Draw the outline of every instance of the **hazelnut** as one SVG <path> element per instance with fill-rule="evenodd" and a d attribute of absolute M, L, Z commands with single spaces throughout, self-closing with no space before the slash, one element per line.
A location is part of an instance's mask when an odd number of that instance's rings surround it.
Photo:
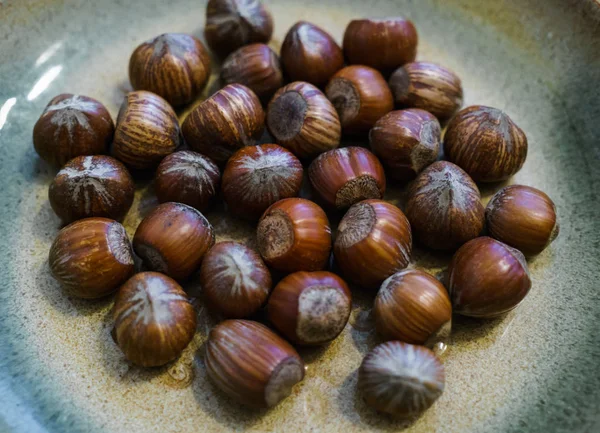
<path fill-rule="evenodd" d="M 408 109 L 404 110 L 393 111 L 380 118 L 369 133 L 369 138 L 371 149 L 381 160 L 389 175 L 396 180 L 401 181 L 411 180 L 426 167 L 436 161 L 439 155 L 441 130 L 439 122 L 432 114 L 420 109 Z"/>
<path fill-rule="evenodd" d="M 43 160 L 54 166 L 62 166 L 76 156 L 85 155 L 106 154 L 113 138 L 114 124 L 108 111 L 100 102 L 87 96 L 68 94 L 60 94 L 50 101 L 37 121 L 33 130 L 33 141 L 35 150 Z"/>
<path fill-rule="evenodd" d="M 95 217 L 83 219 L 75 222 L 62 229 L 58 234 L 51 247 L 49 255 L 49 264 L 52 275 L 64 288 L 69 294 L 81 298 L 93 299 L 103 297 L 116 291 L 134 272 L 134 262 L 130 243 L 124 228 L 120 223 L 106 218 Z"/>
<path fill-rule="evenodd" d="M 185 204 L 170 202 L 159 205 L 141 221 L 134 235 L 133 246 L 135 253 L 141 258 L 148 269 L 163 273 L 177 280 L 185 280 L 198 269 L 205 253 L 215 242 L 215 236 L 213 228 L 204 216 L 197 210 Z"/>
<path fill-rule="evenodd" d="M 237 215 L 250 219 L 259 219 L 266 209 L 279 200 L 297 196 L 301 189 L 304 171 L 301 162 L 289 151 L 280 146 L 273 144 L 267 144 L 258 146 L 248 146 L 237 151 L 229 160 L 224 171 L 222 187 L 224 199 L 230 211 Z"/>
<path fill-rule="evenodd" d="M 206 366 L 208 375 L 218 388 L 231 397 L 243 404 L 258 407 L 273 407 L 290 394 L 293 386 L 304 378 L 305 367 L 303 361 L 291 345 L 260 323 L 244 320 L 227 320 L 214 327 L 210 332 L 206 345 Z"/>
<path fill-rule="evenodd" d="M 423 344 L 446 324 L 451 320 L 452 309 L 449 295 L 445 288 L 437 279 L 423 271 L 411 269 L 401 271 L 391 276 L 383 282 L 375 300 L 373 311 L 377 331 L 385 338 L 389 340 L 399 340 L 413 344 Z"/>
<path fill-rule="evenodd" d="M 451 70 L 435 63 L 427 62 L 411 62 L 396 70 L 391 76 L 389 82 L 396 104 L 403 107 L 418 108 L 428 111 L 442 121 L 449 119 L 460 109 L 463 101 L 463 92 L 460 78 Z"/>
<path fill-rule="evenodd" d="M 449 123 L 444 139 L 444 151 L 447 159 L 461 167 L 477 182 L 495 182 L 505 180 L 518 172 L 524 164 L 527 154 L 528 142 L 525 134 L 510 118 L 507 114 L 500 110 L 494 108 L 482 106 L 471 106 L 460 111 Z"/>
<path fill-rule="evenodd" d="M 501 315 L 513 309 L 525 298 L 531 287 L 531 281 L 525 258 L 521 252 L 507 245 L 488 237 L 480 237 L 470 241 L 461 247 L 454 255 L 448 269 L 448 287 L 453 306 L 453 312 L 467 316 L 489 318 Z"/>
<path fill-rule="evenodd" d="M 173 106 L 180 106 L 192 102 L 206 86 L 211 72 L 210 59 L 207 51 L 201 41 L 191 35 L 175 33 L 166 33 L 145 42 L 138 46 L 131 56 L 129 63 L 129 77 L 134 90 L 146 90 L 154 93 L 162 97 Z"/>
<path fill-rule="evenodd" d="M 268 306 L 268 317 L 273 324 L 286 338 L 294 343 L 304 345 L 315 345 L 327 343 L 336 338 L 343 330 L 349 318 L 352 305 L 351 293 L 345 282 L 335 274 L 324 271 L 316 272 L 298 272 L 288 275 L 278 283 L 269 299 Z"/>
<path fill-rule="evenodd" d="M 115 325 L 114 332 L 115 340 L 129 361 L 144 367 L 161 366 L 177 358 L 193 339 L 197 323 L 196 313 L 185 292 L 177 282 L 162 274 L 154 272 L 143 272 L 135 275 L 120 288 L 115 299 L 113 314 Z"/>
<path fill-rule="evenodd" d="M 414 180 L 408 191 L 406 210 L 406 214 L 410 222 L 416 239 L 427 247 L 438 250 L 444 250 L 455 249 L 466 242 L 478 236 L 482 231 L 484 224 L 484 208 L 480 201 L 481 197 L 477 186 L 469 176 L 459 167 L 449 162 L 443 161 L 438 161 L 427 168 Z"/>
<path fill-rule="evenodd" d="M 180 146 L 180 130 L 177 116 L 169 104 L 159 96 L 147 91 L 136 91 L 126 94 L 118 115 L 112 151 L 113 156 L 132 168 L 141 170 L 155 168 L 165 156 L 175 151 Z"/>
<path fill-rule="evenodd" d="M 358 388 L 367 404 L 378 411 L 400 418 L 410 418 L 415 417 L 429 408 L 442 395 L 445 385 L 445 374 L 443 365 L 433 352 L 425 347 L 408 344 L 398 341 L 390 341 L 376 347 L 366 355 L 359 369 L 358 382 Z"/>
<path fill-rule="evenodd" d="M 49 200 L 53 210 L 66 224 L 79 219 L 90 217 L 106 217 L 111 219 L 120 220 L 126 215 L 133 202 L 135 187 L 131 176 L 123 164 L 109 156 L 82 156 L 76 157 L 67 163 L 58 173 L 52 182 L 49 189 Z"/>
<path fill-rule="evenodd" d="M 377 158 L 369 150 L 359 147 L 347 147 L 329 151 L 320 155 L 309 165 L 309 179 L 314 189 L 327 205 L 340 209 L 345 209 L 358 202 L 367 199 L 379 199 L 383 198 L 386 186 L 386 181 L 383 167 Z"/>
<path fill-rule="evenodd" d="M 344 59 L 342 50 L 330 34 L 316 25 L 303 21 L 299 21 L 288 31 L 281 48 L 281 59 L 285 72 L 291 81 L 305 81 L 319 87 L 324 86 L 335 73 L 343 67 Z"/>
<path fill-rule="evenodd" d="M 273 95 L 283 84 L 283 76 L 279 58 L 266 44 L 253 44 L 242 47 L 230 54 L 225 60 L 222 66 L 220 77 L 223 85 L 238 83 L 246 86 L 255 92 L 258 97 L 264 102 L 268 101 Z"/>
<path fill-rule="evenodd" d="M 273 23 L 272 16 L 263 4 L 257 0 L 209 0 L 207 5 L 206 16 L 205 38 L 210 48 L 222 57 L 245 45 L 262 42 L 267 43 L 271 38 L 273 31 Z"/>
<path fill-rule="evenodd" d="M 267 128 L 279 144 L 287 148 L 300 158 L 309 158 L 339 146 L 341 135 L 341 127 L 338 115 L 335 108 L 323 93 L 312 84 L 301 82 L 294 82 L 278 90 L 269 104 L 267 112 Z"/>
<path fill-rule="evenodd" d="M 374 19 L 366 19 L 354 20 L 349 23 L 345 31 L 343 43 L 344 53 L 350 64 L 358 64 L 368 66 L 380 70 L 383 74 L 388 74 L 404 64 L 414 61 L 417 53 L 418 35 L 415 27 L 410 20 L 399 17 L 378 20 Z"/>
<path fill-rule="evenodd" d="M 261 137 L 264 129 L 264 112 L 257 96 L 248 88 L 239 84 L 235 84 L 224 87 L 192 110 L 183 123 L 182 128 L 183 135 L 187 143 L 192 149 L 209 157 L 218 164 L 224 164 L 233 153 L 241 147 L 255 145 Z"/>
<path fill-rule="evenodd" d="M 206 209 L 217 194 L 220 181 L 220 171 L 218 167 L 210 158 L 193 151 L 178 151 L 164 158 L 158 167 L 155 177 L 154 186 L 159 202 L 177 202 L 189 205 L 201 211 Z"/>
<path fill-rule="evenodd" d="M 350 208 L 339 224 L 334 246 L 334 253 L 337 263 L 345 276 L 351 281 L 366 288 L 375 289 L 379 287 L 384 280 L 409 264 L 412 247 L 412 241 L 410 224 L 400 209 L 393 205 L 384 201 L 371 199 L 357 203 Z"/>
<path fill-rule="evenodd" d="M 312 271 L 323 270 L 327 265 L 331 248 L 331 231 L 326 214 L 319 206 L 309 200 L 298 198 L 289 198 L 278 201 L 267 209 L 260 220 L 257 229 L 257 240 L 259 252 L 267 264 L 275 269 L 283 272 Z"/>
<path fill-rule="evenodd" d="M 387 83 L 382 75 L 375 69 L 365 66 L 349 66 L 338 71 L 329 82 L 326 88 L 325 93 L 336 109 L 339 116 L 343 132 L 347 134 L 366 134 L 380 118 L 389 112 L 394 108 L 393 97 Z"/>
<path fill-rule="evenodd" d="M 539 254 L 551 243 L 555 240 L 559 233 L 559 224 L 554 203 L 544 192 L 531 187 L 520 185 L 510 185 L 497 192 L 489 202 L 485 212 L 488 230 L 492 237 L 517 249 L 529 256 Z"/>
<path fill-rule="evenodd" d="M 259 254 L 245 245 L 235 242 L 222 242 L 213 246 L 206 254 L 202 262 L 200 273 L 200 282 L 204 296 L 212 309 L 230 318 L 244 318 L 256 313 L 261 306 L 266 302 L 272 287 L 272 282 L 270 273 Z"/>

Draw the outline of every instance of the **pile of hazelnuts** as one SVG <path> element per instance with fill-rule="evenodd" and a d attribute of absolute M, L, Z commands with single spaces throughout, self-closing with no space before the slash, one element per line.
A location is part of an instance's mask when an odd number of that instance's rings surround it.
<path fill-rule="evenodd" d="M 143 367 L 161 366 L 177 358 L 196 333 L 197 314 L 180 282 L 199 280 L 205 305 L 225 320 L 213 327 L 207 340 L 205 362 L 209 376 L 223 392 L 245 404 L 271 407 L 290 394 L 292 387 L 304 377 L 305 365 L 293 345 L 322 345 L 334 340 L 346 326 L 352 309 L 351 287 L 378 292 L 372 309 L 377 331 L 386 341 L 367 354 L 359 370 L 359 389 L 368 404 L 380 411 L 406 418 L 425 411 L 442 393 L 445 380 L 443 365 L 429 346 L 454 313 L 479 318 L 497 317 L 515 308 L 530 291 L 531 282 L 525 257 L 538 254 L 559 234 L 555 206 L 547 195 L 531 186 L 511 185 L 499 190 L 484 209 L 476 182 L 503 182 L 521 169 L 527 154 L 527 136 L 503 111 L 485 106 L 462 108 L 462 83 L 454 72 L 435 63 L 416 61 L 417 33 L 412 21 L 401 18 L 352 20 L 345 32 L 342 49 L 325 30 L 301 20 L 288 31 L 279 56 L 267 45 L 274 29 L 271 15 L 259 1 L 209 0 L 205 36 L 215 55 L 224 58 L 220 78 L 224 87 L 193 108 L 180 127 L 175 109 L 194 102 L 206 85 L 212 69 L 208 51 L 200 40 L 187 34 L 163 34 L 138 46 L 130 58 L 129 75 L 134 91 L 126 94 L 115 125 L 103 104 L 86 96 L 63 94 L 52 99 L 34 127 L 33 142 L 41 158 L 61 168 L 49 188 L 50 205 L 66 224 L 52 245 L 49 258 L 51 272 L 69 294 L 82 298 L 101 298 L 117 292 L 114 305 L 114 339 L 128 360 Z M 256 222 L 256 251 L 239 242 L 215 242 L 215 230 L 202 214 L 220 194 L 231 214 Z M 135 197 L 132 174 L 155 169 L 154 190 L 161 203 L 140 222 L 131 245 L 121 221 Z M 444 282 L 410 265 L 413 237 L 420 245 L 434 250 L 455 251 Z M 408 187 L 405 211 L 384 200 L 386 177 Z M 299 197 L 306 166 L 317 203 Z M 340 147 L 342 136 L 369 142 L 369 147 Z M 344 214 L 333 236 L 326 212 Z M 266 126 L 274 144 L 257 145 Z M 268 327 L 252 319 L 265 307 Z M 272 270 L 286 275 L 273 287 Z M 136 273 L 134 253 L 141 259 L 143 272 Z M 441 160 L 442 124 L 446 129 Z"/>

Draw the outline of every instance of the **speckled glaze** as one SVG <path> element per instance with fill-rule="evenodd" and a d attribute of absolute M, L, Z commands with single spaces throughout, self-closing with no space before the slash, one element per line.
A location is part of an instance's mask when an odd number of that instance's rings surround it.
<path fill-rule="evenodd" d="M 420 419 L 404 425 L 371 411 L 356 392 L 357 370 L 365 353 L 379 343 L 369 311 L 375 295 L 353 290 L 354 305 L 349 324 L 339 338 L 324 348 L 299 350 L 308 367 L 305 378 L 289 398 L 270 411 L 243 409 L 216 389 L 207 378 L 203 345 L 216 318 L 208 315 L 200 298 L 194 301 L 199 313 L 197 335 L 178 361 L 158 369 L 142 369 L 129 364 L 110 336 L 112 299 L 90 302 L 68 298 L 50 276 L 47 259 L 49 246 L 61 226 L 47 199 L 47 187 L 56 172 L 38 158 L 32 146 L 32 127 L 50 99 L 61 92 L 80 93 L 102 101 L 115 119 L 125 92 L 131 89 L 126 75 L 129 56 L 138 43 L 165 32 L 187 32 L 203 38 L 204 2 L 195 0 L 159 1 L 10 0 L 0 2 L 0 169 L 2 184 L 0 215 L 0 432 L 225 432 L 232 431 L 271 432 L 504 432 L 600 432 L 600 293 L 599 289 L 600 233 L 598 194 L 600 190 L 600 56 L 600 7 L 593 0 L 448 0 L 266 1 L 276 21 L 272 47 L 277 51 L 287 30 L 299 19 L 309 20 L 329 31 L 339 44 L 347 21 L 357 17 L 403 15 L 413 20 L 419 32 L 418 60 L 438 61 L 460 75 L 465 89 L 465 103 L 490 105 L 505 110 L 529 136 L 529 156 L 522 170 L 507 183 L 523 183 L 543 190 L 556 202 L 562 233 L 550 247 L 529 263 L 534 287 L 522 304 L 504 318 L 484 322 L 456 317 L 443 359 L 447 380 L 444 394 Z M 218 207 L 205 214 L 216 229 L 218 241 L 234 239 L 255 244 L 253 225 L 232 218 Z M 140 218 L 157 204 L 148 178 L 139 180 L 136 200 L 124 224 L 131 237 Z M 441 272 L 450 257 L 426 254 L 417 248 L 412 262 L 436 274 Z M 391 186 L 385 197 L 403 208 L 403 190 Z M 486 202 L 500 185 L 481 185 Z M 216 91 L 217 64 L 205 94 Z M 196 284 L 186 287 L 192 295 L 197 294 Z"/>

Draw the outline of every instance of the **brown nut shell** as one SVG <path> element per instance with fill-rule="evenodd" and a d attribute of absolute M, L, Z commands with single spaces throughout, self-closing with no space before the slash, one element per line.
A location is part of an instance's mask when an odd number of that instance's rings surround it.
<path fill-rule="evenodd" d="M 499 109 L 483 106 L 470 106 L 460 111 L 449 123 L 444 139 L 444 150 L 446 158 L 463 169 L 477 182 L 496 182 L 505 180 L 517 173 L 522 167 L 527 157 L 528 143 L 526 135 L 511 119 L 508 115 Z"/>
<path fill-rule="evenodd" d="M 455 253 L 448 269 L 448 285 L 454 312 L 462 315 L 475 317 L 488 318 L 499 316 L 515 308 L 525 298 L 531 287 L 531 281 L 526 261 L 521 252 L 507 245 L 488 237 L 480 237 L 470 241 L 464 245 Z"/>
<path fill-rule="evenodd" d="M 256 322 L 244 320 L 227 320 L 217 325 L 211 330 L 206 346 L 206 361 L 207 374 L 216 386 L 228 395 L 243 404 L 256 407 L 273 407 L 290 394 L 294 385 L 304 378 L 304 363 L 292 346 L 264 325 Z"/>
<path fill-rule="evenodd" d="M 170 202 L 159 205 L 142 220 L 137 229 L 133 241 L 133 247 L 136 254 L 141 258 L 148 269 L 163 273 L 177 280 L 184 280 L 188 278 L 199 268 L 204 255 L 215 242 L 215 234 L 213 228 L 206 218 L 197 210 L 185 204 Z"/>
<path fill-rule="evenodd" d="M 340 222 L 334 245 L 334 253 L 336 261 L 345 276 L 351 281 L 366 288 L 375 289 L 379 287 L 384 280 L 409 264 L 412 250 L 412 240 L 410 224 L 400 209 L 393 205 L 381 200 L 365 200 L 352 206 Z"/>
<path fill-rule="evenodd" d="M 327 343 L 336 338 L 343 330 L 349 318 L 352 307 L 352 300 L 349 288 L 341 278 L 330 272 L 318 271 L 316 272 L 298 272 L 288 275 L 278 283 L 269 298 L 268 307 L 268 317 L 273 324 L 286 338 L 294 343 L 304 345 L 315 345 Z"/>
<path fill-rule="evenodd" d="M 331 248 L 331 231 L 326 214 L 318 205 L 308 200 L 300 198 L 289 198 L 277 202 L 268 208 L 260 219 L 257 229 L 257 240 L 259 252 L 268 265 L 282 272 L 311 271 L 321 270 L 325 268 L 329 259 Z"/>
<path fill-rule="evenodd" d="M 177 282 L 162 274 L 154 272 L 143 272 L 135 275 L 122 286 L 116 296 L 113 312 L 115 324 L 115 340 L 129 361 L 143 367 L 161 366 L 177 358 L 188 345 L 195 334 L 197 322 L 196 313 L 185 292 Z"/>
<path fill-rule="evenodd" d="M 375 155 L 368 150 L 360 147 L 347 147 L 329 151 L 320 155 L 309 166 L 309 178 L 313 188 L 322 199 L 328 205 L 337 209 L 345 209 L 360 201 L 368 199 L 382 199 L 386 188 L 386 181 L 383 167 Z"/>
<path fill-rule="evenodd" d="M 438 161 L 427 168 L 414 180 L 409 189 L 407 199 L 406 214 L 410 222 L 416 239 L 427 247 L 438 250 L 446 250 L 455 249 L 466 242 L 478 236 L 484 228 L 484 210 L 478 188 L 471 178 L 459 167 L 447 161 Z"/>
<path fill-rule="evenodd" d="M 244 318 L 256 313 L 261 306 L 266 302 L 272 287 L 271 275 L 259 254 L 245 245 L 235 242 L 221 242 L 213 246 L 206 254 L 203 259 L 200 271 L 200 282 L 204 296 L 210 308 L 229 318 Z"/>
<path fill-rule="evenodd" d="M 114 123 L 108 111 L 99 101 L 83 95 L 61 94 L 53 98 L 48 104 L 34 126 L 33 131 L 33 142 L 35 150 L 43 160 L 56 167 L 60 167 L 76 156 L 85 155 L 106 154 L 113 139 L 114 129 Z"/>
<path fill-rule="evenodd" d="M 117 290 L 134 272 L 133 254 L 130 242 L 123 226 L 116 221 L 104 218 L 96 217 L 83 219 L 75 222 L 62 229 L 58 234 L 51 247 L 49 255 L 49 267 L 53 276 L 69 294 L 81 298 L 94 299 L 106 296 Z"/>
<path fill-rule="evenodd" d="M 110 156 L 99 155 L 95 156 L 82 156 L 76 157 L 67 163 L 58 173 L 52 182 L 49 189 L 49 201 L 54 211 L 66 224 L 79 219 L 90 217 L 104 217 L 116 220 L 120 220 L 126 215 L 132 204 L 134 198 L 135 186 L 132 178 L 124 165 Z"/>

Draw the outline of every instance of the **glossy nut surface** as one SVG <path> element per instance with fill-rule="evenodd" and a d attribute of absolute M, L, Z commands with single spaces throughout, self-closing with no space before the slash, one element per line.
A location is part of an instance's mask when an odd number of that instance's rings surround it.
<path fill-rule="evenodd" d="M 416 29 L 411 21 L 400 17 L 379 20 L 369 19 L 352 20 L 348 25 L 345 31 L 343 42 L 344 53 L 350 64 L 357 64 L 369 66 L 388 74 L 403 64 L 414 61 L 417 51 L 418 37 Z"/>
<path fill-rule="evenodd" d="M 323 93 L 313 85 L 305 82 L 294 82 L 278 90 L 269 104 L 267 112 L 267 126 L 269 131 L 278 143 L 291 151 L 300 158 L 309 158 L 339 146 L 341 135 L 341 127 L 338 115 L 335 108 Z"/>
<path fill-rule="evenodd" d="M 268 317 L 275 327 L 289 340 L 297 344 L 306 345 L 314 345 L 323 344 L 333 340 L 342 332 L 350 316 L 352 305 L 351 293 L 345 282 L 338 276 L 330 272 L 320 271 L 316 272 L 298 272 L 288 275 L 278 283 L 268 300 Z"/>
<path fill-rule="evenodd" d="M 141 258 L 148 269 L 163 273 L 177 280 L 185 280 L 198 269 L 205 253 L 215 242 L 215 236 L 213 228 L 204 216 L 197 210 L 185 204 L 170 202 L 159 205 L 142 220 L 137 229 L 133 241 L 133 247 L 136 254 Z"/>
<path fill-rule="evenodd" d="M 455 253 L 448 269 L 448 285 L 454 312 L 468 316 L 486 318 L 499 316 L 513 309 L 525 298 L 531 287 L 531 281 L 526 261 L 521 252 L 507 245 L 488 237 L 479 237 L 465 244 Z"/>
<path fill-rule="evenodd" d="M 62 229 L 58 234 L 51 247 L 49 255 L 49 266 L 53 276 L 69 294 L 81 298 L 93 299 L 103 297 L 116 291 L 134 272 L 133 254 L 130 242 L 123 226 L 114 220 L 96 217 L 83 219 L 75 222 Z"/>
<path fill-rule="evenodd" d="M 116 296 L 113 312 L 115 336 L 115 340 L 129 361 L 144 367 L 153 367 L 163 365 L 177 358 L 190 342 L 195 334 L 197 321 L 196 313 L 186 294 L 178 283 L 172 279 L 162 274 L 154 272 L 143 272 L 135 275 L 122 286 Z"/>
<path fill-rule="evenodd" d="M 232 84 L 224 87 L 192 110 L 185 120 L 182 125 L 182 133 L 187 143 L 192 149 L 210 158 L 218 164 L 224 164 L 234 152 L 245 146 L 255 145 L 262 135 L 264 128 L 264 113 L 260 101 L 254 92 L 242 84 Z"/>
<path fill-rule="evenodd" d="M 230 158 L 224 170 L 222 188 L 224 200 L 232 213 L 247 219 L 257 220 L 269 206 L 282 199 L 297 196 L 301 189 L 304 171 L 301 163 L 296 156 L 281 146 L 273 144 L 266 144 L 258 146 L 249 146 L 241 149 Z"/>
<path fill-rule="evenodd" d="M 328 205 L 337 209 L 345 209 L 358 202 L 367 199 L 379 199 L 383 198 L 386 186 L 386 181 L 383 167 L 375 155 L 368 150 L 360 147 L 347 147 L 329 151 L 320 155 L 309 166 L 309 178 L 314 190 Z"/>
<path fill-rule="evenodd" d="M 135 186 L 132 178 L 124 165 L 112 157 L 101 155 L 95 156 L 82 156 L 76 157 L 67 163 L 58 173 L 50 185 L 49 192 L 49 200 L 53 210 L 66 224 L 79 219 L 90 217 L 104 217 L 116 220 L 120 220 L 126 215 L 132 204 L 135 190 Z"/>
<path fill-rule="evenodd" d="M 217 165 L 209 158 L 196 152 L 187 150 L 172 153 L 163 159 L 156 171 L 154 182 L 154 188 L 158 199 L 161 203 L 168 202 L 177 202 L 189 205 L 201 211 L 207 209 L 219 191 L 220 179 L 220 171 Z"/>
<path fill-rule="evenodd" d="M 367 404 L 378 411 L 400 418 L 410 418 L 415 417 L 429 408 L 442 395 L 445 385 L 445 373 L 443 365 L 433 352 L 424 347 L 408 344 L 398 341 L 390 341 L 376 347 L 366 355 L 359 369 L 358 380 L 358 389 Z"/>
<path fill-rule="evenodd" d="M 319 87 L 324 86 L 333 75 L 344 66 L 344 59 L 342 50 L 330 34 L 314 24 L 304 21 L 298 21 L 287 33 L 281 48 L 281 59 L 284 70 L 291 81 L 304 81 Z"/>
<path fill-rule="evenodd" d="M 207 5 L 206 14 L 205 38 L 210 48 L 222 57 L 245 45 L 258 42 L 267 43 L 271 38 L 273 31 L 273 19 L 267 8 L 259 0 L 209 0 Z"/>
<path fill-rule="evenodd" d="M 145 91 L 134 91 L 126 95 L 119 111 L 112 149 L 112 155 L 129 167 L 142 170 L 155 168 L 163 158 L 176 150 L 181 143 L 179 123 L 176 114 L 170 105 L 161 97 L 153 93 Z"/>
<path fill-rule="evenodd" d="M 431 165 L 416 178 L 409 188 L 407 197 L 406 214 L 410 222 L 416 239 L 427 247 L 438 250 L 446 250 L 455 249 L 466 242 L 478 236 L 484 228 L 484 210 L 478 188 L 471 178 L 459 167 L 447 161 L 440 161 Z"/>
<path fill-rule="evenodd" d="M 61 94 L 53 98 L 48 104 L 34 126 L 33 131 L 33 142 L 35 150 L 43 160 L 56 167 L 62 166 L 76 156 L 85 155 L 106 154 L 113 138 L 114 124 L 108 111 L 99 101 L 83 95 Z"/>
<path fill-rule="evenodd" d="M 221 81 L 224 85 L 238 83 L 246 86 L 255 92 L 258 97 L 266 103 L 283 84 L 283 75 L 279 57 L 266 44 L 252 44 L 240 48 L 229 55 L 224 61 L 220 75 Z"/>
<path fill-rule="evenodd" d="M 486 206 L 486 221 L 489 232 L 492 237 L 517 249 L 529 256 L 538 254 L 557 238 L 560 229 L 555 206 L 552 200 L 543 192 L 535 188 L 522 185 L 510 185 L 497 192 Z"/>
<path fill-rule="evenodd" d="M 328 98 L 333 104 L 338 114 L 344 133 L 354 135 L 366 134 L 380 118 L 392 110 L 394 106 L 392 94 L 383 76 L 375 69 L 365 66 L 348 66 L 337 72 L 328 83 L 325 92 Z"/>
<path fill-rule="evenodd" d="M 396 104 L 403 107 L 418 108 L 428 111 L 442 121 L 449 119 L 461 107 L 463 100 L 463 92 L 461 80 L 453 71 L 440 65 L 429 62 L 411 62 L 396 70 L 391 76 L 389 82 Z"/>
<path fill-rule="evenodd" d="M 319 206 L 309 200 L 298 198 L 289 198 L 277 202 L 268 208 L 260 219 L 257 229 L 257 240 L 259 252 L 268 265 L 282 272 L 315 271 L 324 269 L 328 263 L 331 247 L 331 231 L 326 214 Z"/>
<path fill-rule="evenodd" d="M 507 114 L 498 109 L 484 106 L 470 106 L 460 111 L 449 123 L 444 139 L 444 151 L 447 159 L 462 168 L 477 182 L 495 182 L 505 180 L 518 172 L 523 165 L 527 157 L 528 143 L 526 135 L 511 119 Z"/>
<path fill-rule="evenodd" d="M 334 246 L 335 258 L 343 274 L 351 281 L 366 288 L 377 289 L 384 280 L 409 264 L 412 250 L 412 241 L 411 228 L 407 219 L 400 209 L 393 205 L 381 200 L 365 200 L 354 205 L 350 208 L 339 224 Z"/>
<path fill-rule="evenodd" d="M 217 325 L 211 330 L 206 346 L 206 361 L 207 374 L 216 386 L 228 395 L 243 404 L 256 407 L 273 407 L 290 394 L 294 385 L 304 379 L 304 363 L 292 346 L 264 325 L 256 322 L 244 320 L 228 320 Z"/>
<path fill-rule="evenodd" d="M 129 63 L 129 78 L 134 89 L 150 91 L 162 97 L 173 106 L 179 106 L 190 103 L 197 97 L 207 84 L 211 71 L 210 58 L 206 49 L 200 40 L 190 35 L 178 33 L 166 33 L 140 44 L 131 55 Z"/>
<path fill-rule="evenodd" d="M 412 179 L 425 168 L 437 160 L 439 154 L 441 129 L 438 121 L 432 114 L 420 109 L 405 109 L 391 112 L 379 119 L 368 135 L 371 149 L 385 167 L 389 176 L 398 181 L 406 181 Z"/>
<path fill-rule="evenodd" d="M 400 340 L 407 343 L 423 345 L 430 337 L 451 320 L 452 311 L 450 299 L 447 290 L 437 279 L 425 272 L 418 270 L 411 269 L 401 271 L 386 279 L 379 290 L 374 304 L 373 311 L 377 332 L 388 340 Z"/>
<path fill-rule="evenodd" d="M 211 308 L 229 318 L 244 318 L 256 313 L 261 306 L 266 302 L 272 287 L 272 282 L 270 273 L 259 254 L 245 245 L 235 242 L 221 242 L 213 246 L 206 254 L 203 259 L 200 271 L 200 282 L 204 296 Z"/>

